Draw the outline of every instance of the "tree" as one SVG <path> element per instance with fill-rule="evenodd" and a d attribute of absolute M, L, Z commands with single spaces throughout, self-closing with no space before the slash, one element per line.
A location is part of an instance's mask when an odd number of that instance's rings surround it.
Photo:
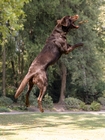
<path fill-rule="evenodd" d="M 0 25 L 1 23 L 0 30 L 0 45 L 2 46 L 3 58 L 3 84 L 2 89 L 3 87 L 3 93 L 4 97 L 6 95 L 5 84 L 5 76 L 6 74 L 5 69 L 6 51 L 5 53 L 6 49 L 5 48 L 8 38 L 16 33 L 16 31 L 19 31 L 17 30 L 22 29 L 23 25 L 22 23 L 24 18 L 25 18 L 25 15 L 23 10 L 22 9 L 24 5 L 24 3 L 26 3 L 29 1 L 27 0 L 23 0 L 15 1 L 11 0 L 11 1 L 6 0 L 2 0 L 0 4 L 0 15 L 1 13 L 0 20 Z M 23 20 L 20 20 L 20 16 L 21 18 Z"/>
<path fill-rule="evenodd" d="M 99 14 L 100 13 L 99 8 L 102 3 L 97 2 L 99 1 L 94 1 L 94 2 L 90 0 L 88 1 L 84 0 L 78 3 L 80 4 L 78 6 L 74 1 L 74 4 L 72 5 L 74 12 L 80 13 L 79 14 L 82 20 L 89 21 L 85 24 L 83 24 L 81 25 L 79 30 L 75 33 L 73 38 L 72 39 L 73 42 L 81 41 L 84 43 L 84 47 L 74 51 L 71 55 L 71 63 L 70 60 L 70 55 L 66 60 L 67 66 L 72 73 L 72 81 L 71 81 L 74 85 L 78 85 L 75 87 L 78 88 L 78 90 L 74 91 L 78 94 L 79 89 L 80 89 L 82 89 L 81 93 L 79 94 L 83 94 L 83 98 L 86 103 L 88 103 L 90 99 L 88 97 L 92 95 L 92 96 L 96 94 L 97 93 L 96 88 L 96 87 L 101 76 L 102 72 L 101 67 L 102 69 L 102 65 L 100 65 L 100 59 L 99 54 L 97 48 L 101 45 L 100 42 L 100 38 L 98 37 L 98 33 L 96 29 L 95 28 L 98 22 L 98 18 Z"/>
<path fill-rule="evenodd" d="M 2 60 L 3 58 L 3 63 L 2 67 L 3 71 L 2 81 L 3 81 L 2 85 L 3 93 L 4 97 L 6 95 L 6 91 L 5 86 L 6 82 L 5 84 L 6 72 L 5 73 L 6 69 L 5 71 L 6 67 L 6 63 L 5 65 L 6 57 L 6 51 L 4 45 L 3 47 L 3 51 L 2 58 L 3 56 Z"/>
<path fill-rule="evenodd" d="M 31 49 L 36 51 L 35 52 L 34 57 L 42 48 L 47 37 L 48 37 L 54 26 L 54 20 L 56 23 L 56 20 L 65 15 L 68 15 L 79 14 L 80 18 L 81 21 L 85 21 L 80 26 L 79 30 L 76 31 L 69 34 L 68 37 L 68 42 L 71 42 L 71 44 L 75 44 L 77 42 L 82 42 L 84 43 L 84 47 L 74 51 L 74 52 L 65 57 L 63 62 L 67 65 L 68 72 L 70 75 L 71 83 L 73 83 L 78 90 L 73 89 L 78 93 L 79 89 L 82 89 L 82 93 L 84 97 L 84 100 L 87 100 L 89 94 L 94 95 L 96 92 L 96 86 L 101 74 L 101 68 L 99 60 L 99 55 L 97 55 L 98 50 L 97 49 L 97 48 L 100 44 L 100 38 L 98 38 L 98 33 L 95 27 L 97 25 L 99 12 L 99 8 L 102 3 L 97 0 L 96 1 L 88 0 L 70 0 L 72 1 L 66 0 L 66 4 L 65 5 L 65 1 L 60 0 L 54 1 L 40 1 L 40 2 L 36 0 L 31 2 L 30 5 L 26 6 L 25 9 L 27 16 L 27 20 L 25 23 L 25 33 L 29 39 L 31 41 L 35 44 L 30 46 L 33 47 L 31 46 L 35 47 Z M 63 83 L 61 88 L 61 92 L 64 93 L 66 85 L 66 81 L 65 83 Z M 29 50 L 29 56 L 34 53 L 27 47 L 26 50 Z M 70 85 L 68 84 L 73 85 L 69 83 L 67 83 L 67 88 Z M 67 89 L 70 91 L 66 91 L 66 92 L 70 92 L 71 89 L 69 88 Z M 66 79 L 66 74 L 62 74 L 65 75 L 65 79 Z M 70 76 L 67 76 L 68 79 L 69 77 Z M 31 11 L 30 9 L 31 6 Z M 63 79 L 62 82 L 64 81 Z"/>
<path fill-rule="evenodd" d="M 104 60 L 104 56 L 102 60 L 104 49 L 104 43 L 105 45 L 104 36 L 104 31 L 101 25 L 99 18 L 101 18 L 100 14 L 100 10 L 103 11 L 102 4 L 99 0 L 65 0 L 67 1 L 58 0 L 54 1 L 50 0 L 37 0 L 33 1 L 33 0 L 28 4 L 25 4 L 24 9 L 25 14 L 27 15 L 24 24 L 24 30 L 16 32 L 23 26 L 19 24 L 24 22 L 24 14 L 22 14 L 21 20 L 17 20 L 21 18 L 18 16 L 16 20 L 11 19 L 15 18 L 8 9 L 5 11 L 9 11 L 9 16 L 3 16 L 5 17 L 10 17 L 4 20 L 3 25 L 5 25 L 4 36 L 6 35 L 4 42 L 6 42 L 8 37 L 9 42 L 6 48 L 6 57 L 7 57 L 6 61 L 7 79 L 8 87 L 18 85 L 17 81 L 21 80 L 21 76 L 23 78 L 28 69 L 30 64 L 44 46 L 46 40 L 53 29 L 55 25 L 57 20 L 66 15 L 73 15 L 78 14 L 80 17 L 79 21 L 80 29 L 73 31 L 68 34 L 68 43 L 73 44 L 80 42 L 84 42 L 84 47 L 79 48 L 68 55 L 62 56 L 62 65 L 61 60 L 48 70 L 49 82 L 48 93 L 52 96 L 54 101 L 57 102 L 59 97 L 60 101 L 65 99 L 65 97 L 72 96 L 82 99 L 86 102 L 90 102 L 90 98 L 98 94 L 97 86 L 99 85 L 98 82 L 102 80 L 101 77 L 103 78 L 102 67 Z M 6 2 L 4 5 L 5 8 L 9 2 L 10 6 L 16 5 L 20 5 L 22 0 L 13 4 L 13 1 Z M 23 5 L 18 11 L 21 16 L 21 12 Z M 17 12 L 14 9 L 13 13 Z M 8 26 L 7 25 L 7 23 L 11 24 Z M 18 6 L 17 6 L 17 10 L 18 10 Z M 0 31 L 4 28 L 0 29 Z M 62 66 L 66 66 L 65 68 Z M 3 0 L 2 3 L 5 1 Z M 14 74 L 14 76 L 11 75 Z"/>
<path fill-rule="evenodd" d="M 64 103 L 65 96 L 66 90 L 66 79 L 67 73 L 67 69 L 64 63 L 65 62 L 61 62 L 61 88 L 59 102 L 60 104 Z"/>

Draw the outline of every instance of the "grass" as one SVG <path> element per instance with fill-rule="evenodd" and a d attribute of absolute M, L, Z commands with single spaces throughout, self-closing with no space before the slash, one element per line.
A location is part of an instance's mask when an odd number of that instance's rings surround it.
<path fill-rule="evenodd" d="M 0 115 L 0 140 L 105 140 L 105 114 L 81 114 L 83 113 L 78 114 L 74 113 L 64 113 L 66 114 L 58 113 L 26 113 L 28 114 L 12 115 Z"/>

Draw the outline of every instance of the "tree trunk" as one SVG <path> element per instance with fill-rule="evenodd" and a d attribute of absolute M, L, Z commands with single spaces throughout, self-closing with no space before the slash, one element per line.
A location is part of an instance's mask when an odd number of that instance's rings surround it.
<path fill-rule="evenodd" d="M 6 81 L 5 83 L 6 79 L 5 81 L 6 75 L 6 57 L 5 46 L 3 46 L 3 52 L 2 57 L 3 61 L 2 66 L 2 74 L 3 72 L 2 81 L 2 86 L 3 96 L 6 96 Z"/>
<path fill-rule="evenodd" d="M 86 103 L 88 99 L 87 88 L 87 82 L 86 71 L 83 65 L 82 66 L 83 78 L 83 84 L 85 96 L 84 94 L 85 99 L 84 97 L 84 102 Z"/>
<path fill-rule="evenodd" d="M 21 54 L 20 56 L 20 51 L 19 49 L 18 60 L 18 73 L 20 76 L 21 72 L 21 63 L 20 65 L 21 62 L 21 58 L 20 60 Z"/>
<path fill-rule="evenodd" d="M 22 49 L 21 62 L 21 76 L 23 79 L 24 67 L 24 56 L 23 58 L 24 54 L 24 45 L 23 44 Z"/>
<path fill-rule="evenodd" d="M 59 102 L 60 104 L 64 103 L 65 96 L 66 86 L 66 81 L 67 71 L 66 67 L 62 61 L 61 63 L 61 73 L 62 71 L 61 80 L 61 90 Z"/>
<path fill-rule="evenodd" d="M 13 77 L 15 74 L 15 67 L 14 62 L 15 61 L 11 60 L 11 64 L 13 73 Z"/>

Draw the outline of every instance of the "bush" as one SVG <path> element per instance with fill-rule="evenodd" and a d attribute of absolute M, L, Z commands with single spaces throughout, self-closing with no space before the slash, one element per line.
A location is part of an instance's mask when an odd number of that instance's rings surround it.
<path fill-rule="evenodd" d="M 105 98 L 104 97 L 100 97 L 99 96 L 98 101 L 101 105 L 105 106 Z"/>
<path fill-rule="evenodd" d="M 25 95 L 23 93 L 20 97 L 19 95 L 18 101 L 17 99 L 18 107 L 16 107 L 20 110 L 26 110 L 25 101 Z"/>
<path fill-rule="evenodd" d="M 24 93 L 20 96 L 19 97 L 17 103 L 19 104 L 18 109 L 25 110 L 27 109 L 26 104 L 25 106 L 26 94 Z M 37 105 L 37 99 L 35 95 L 32 93 L 34 92 L 30 93 L 29 100 L 30 105 L 38 106 Z"/>
<path fill-rule="evenodd" d="M 8 86 L 6 89 L 6 93 L 8 97 L 12 99 L 14 102 L 14 99 L 15 101 L 14 94 L 16 91 L 16 87 L 12 86 Z"/>
<path fill-rule="evenodd" d="M 0 112 L 10 112 L 10 110 L 6 107 L 0 107 Z"/>
<path fill-rule="evenodd" d="M 99 103 L 95 101 L 93 101 L 90 106 L 90 109 L 93 111 L 100 111 L 101 107 L 100 103 Z"/>
<path fill-rule="evenodd" d="M 70 110 L 70 109 L 74 108 L 72 109 L 79 109 L 80 105 L 80 104 L 82 101 L 78 99 L 71 97 L 67 98 L 66 97 L 65 102 L 66 108 Z"/>
<path fill-rule="evenodd" d="M 34 94 L 30 94 L 30 95 L 29 99 L 30 105 L 34 105 L 35 107 L 39 105 L 38 104 L 36 96 Z"/>
<path fill-rule="evenodd" d="M 80 109 L 84 110 L 85 111 L 89 111 L 89 106 L 87 105 L 83 102 L 81 102 L 80 105 Z"/>
<path fill-rule="evenodd" d="M 24 108 L 25 106 L 26 96 L 27 90 L 27 86 L 19 97 L 17 101 L 17 102 L 20 106 L 20 107 Z M 30 93 L 29 98 L 30 105 L 38 106 L 37 105 L 37 99 L 35 95 L 33 94 L 36 92 L 36 88 L 33 88 Z"/>
<path fill-rule="evenodd" d="M 103 97 L 105 98 L 105 90 L 101 93 L 103 93 Z"/>
<path fill-rule="evenodd" d="M 0 97 L 0 106 L 10 106 L 13 102 L 11 99 L 5 96 L 1 96 L 3 97 Z"/>
<path fill-rule="evenodd" d="M 53 107 L 53 101 L 51 97 L 52 96 L 50 96 L 47 94 L 46 94 L 43 100 L 43 107 L 47 109 L 52 109 Z"/>

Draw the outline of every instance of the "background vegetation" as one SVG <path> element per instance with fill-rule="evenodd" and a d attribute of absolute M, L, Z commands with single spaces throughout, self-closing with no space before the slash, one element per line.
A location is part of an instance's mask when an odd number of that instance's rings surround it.
<path fill-rule="evenodd" d="M 49 84 L 47 94 L 51 96 L 54 103 L 61 103 L 65 101 L 65 98 L 71 97 L 79 99 L 87 104 L 90 104 L 94 101 L 98 101 L 103 104 L 105 104 L 105 67 L 105 30 L 105 21 L 104 23 L 105 15 L 105 0 L 62 0 L 39 0 L 30 0 L 32 1 L 24 0 L 13 0 L 9 1 L 5 0 L 2 0 L 0 7 L 0 62 L 0 96 L 6 96 L 10 98 L 15 102 L 14 95 L 16 90 L 27 71 L 31 63 L 44 46 L 46 39 L 50 34 L 54 27 L 56 23 L 57 19 L 61 18 L 66 15 L 73 15 L 78 14 L 80 17 L 79 21 L 86 21 L 86 23 L 80 25 L 80 29 L 70 32 L 68 35 L 68 41 L 71 44 L 82 42 L 84 43 L 84 47 L 78 49 L 66 56 L 65 55 L 54 65 L 50 67 L 48 71 L 49 79 Z M 36 97 L 38 96 L 38 89 L 34 87 L 33 92 Z"/>

